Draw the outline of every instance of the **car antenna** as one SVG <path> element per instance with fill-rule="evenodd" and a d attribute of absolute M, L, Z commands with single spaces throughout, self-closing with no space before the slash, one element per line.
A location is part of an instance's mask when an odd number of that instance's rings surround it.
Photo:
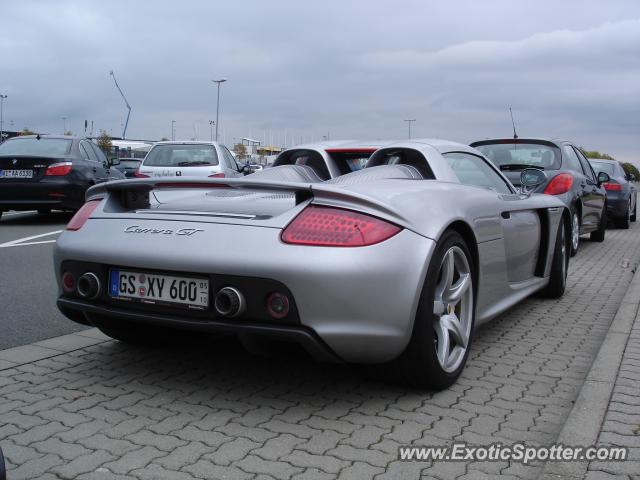
<path fill-rule="evenodd" d="M 509 110 L 511 118 L 513 129 L 513 137 L 514 139 L 518 139 L 518 136 L 516 130 L 515 123 L 513 117 L 512 109 L 513 108 L 509 107 Z"/>
<path fill-rule="evenodd" d="M 40 140 L 41 138 L 40 134 L 37 134 L 36 137 L 37 140 Z"/>

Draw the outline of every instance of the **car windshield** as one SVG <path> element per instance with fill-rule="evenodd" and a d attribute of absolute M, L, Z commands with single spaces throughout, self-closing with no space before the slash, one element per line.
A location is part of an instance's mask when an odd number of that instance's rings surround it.
<path fill-rule="evenodd" d="M 141 162 L 141 160 L 121 160 L 118 166 L 120 166 L 124 168 L 138 168 Z"/>
<path fill-rule="evenodd" d="M 179 167 L 202 166 L 213 166 L 219 164 L 215 148 L 211 145 L 188 144 L 184 145 L 165 144 L 154 146 L 143 161 L 143 166 Z"/>
<path fill-rule="evenodd" d="M 45 156 L 63 156 L 69 154 L 73 140 L 58 138 L 48 138 L 42 137 L 39 139 L 32 137 L 30 138 L 16 138 L 8 140 L 0 144 L 0 155 L 22 155 Z"/>
<path fill-rule="evenodd" d="M 611 176 L 613 176 L 615 172 L 615 165 L 611 163 L 606 162 L 590 161 L 591 164 L 596 174 L 600 172 L 604 172 Z"/>
<path fill-rule="evenodd" d="M 530 143 L 491 143 L 474 146 L 498 167 L 502 170 L 517 170 L 529 167 L 540 168 L 546 170 L 556 170 L 560 168 L 561 164 L 561 156 L 560 149 L 546 144 Z"/>

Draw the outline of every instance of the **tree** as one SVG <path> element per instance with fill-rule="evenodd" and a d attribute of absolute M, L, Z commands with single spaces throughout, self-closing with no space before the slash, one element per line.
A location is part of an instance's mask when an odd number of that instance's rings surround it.
<path fill-rule="evenodd" d="M 29 127 L 24 127 L 22 131 L 21 130 L 20 135 L 34 135 L 37 133 L 27 128 Z"/>
<path fill-rule="evenodd" d="M 587 158 L 600 159 L 614 160 L 614 158 L 606 153 L 602 153 L 598 151 L 591 151 L 583 149 L 582 150 L 584 154 Z"/>
<path fill-rule="evenodd" d="M 109 154 L 112 147 L 112 142 L 111 138 L 108 133 L 104 130 L 101 130 L 98 138 L 97 141 L 98 146 L 102 149 L 105 154 Z"/>
<path fill-rule="evenodd" d="M 233 150 L 239 158 L 243 158 L 246 154 L 246 147 L 244 144 L 240 143 L 236 143 L 233 148 Z"/>
<path fill-rule="evenodd" d="M 628 162 L 625 162 L 621 164 L 625 172 L 628 176 L 632 174 L 634 175 L 636 180 L 640 180 L 640 172 L 636 166 Z"/>

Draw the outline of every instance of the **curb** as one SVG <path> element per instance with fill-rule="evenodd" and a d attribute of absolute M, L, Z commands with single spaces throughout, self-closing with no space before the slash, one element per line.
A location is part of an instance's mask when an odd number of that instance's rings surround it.
<path fill-rule="evenodd" d="M 555 443 L 564 445 L 581 446 L 593 445 L 597 443 L 601 427 L 605 417 L 629 336 L 640 307 L 640 276 L 635 274 L 590 369 L 573 407 L 560 432 Z M 571 480 L 583 479 L 587 470 L 589 461 L 572 462 L 546 462 L 538 478 L 544 480 L 566 479 Z"/>
<path fill-rule="evenodd" d="M 0 371 L 9 369 L 41 360 L 61 355 L 112 340 L 95 328 L 90 329 L 67 335 L 52 338 L 34 343 L 2 350 L 0 350 Z"/>

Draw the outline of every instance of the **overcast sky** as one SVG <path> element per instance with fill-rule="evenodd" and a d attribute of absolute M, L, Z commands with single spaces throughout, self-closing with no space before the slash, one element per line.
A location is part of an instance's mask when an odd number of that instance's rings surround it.
<path fill-rule="evenodd" d="M 212 78 L 228 78 L 221 91 L 219 138 L 231 146 L 234 138 L 249 137 L 275 144 L 317 140 L 328 134 L 333 138 L 407 138 L 407 119 L 416 119 L 411 132 L 413 137 L 440 137 L 467 143 L 481 138 L 512 135 L 507 107 L 512 106 L 520 136 L 566 137 L 587 148 L 608 152 L 621 160 L 640 162 L 640 4 L 637 0 L 581 1 L 454 0 L 298 1 L 189 1 L 154 2 L 118 1 L 17 1 L 0 3 L 0 93 L 6 94 L 3 125 L 61 134 L 65 115 L 70 130 L 82 134 L 84 119 L 93 120 L 95 127 L 119 135 L 127 112 L 108 72 L 113 69 L 132 108 L 127 137 L 154 139 L 171 136 L 171 120 L 176 120 L 176 138 L 209 139 L 209 120 L 215 119 L 216 93 Z"/>

